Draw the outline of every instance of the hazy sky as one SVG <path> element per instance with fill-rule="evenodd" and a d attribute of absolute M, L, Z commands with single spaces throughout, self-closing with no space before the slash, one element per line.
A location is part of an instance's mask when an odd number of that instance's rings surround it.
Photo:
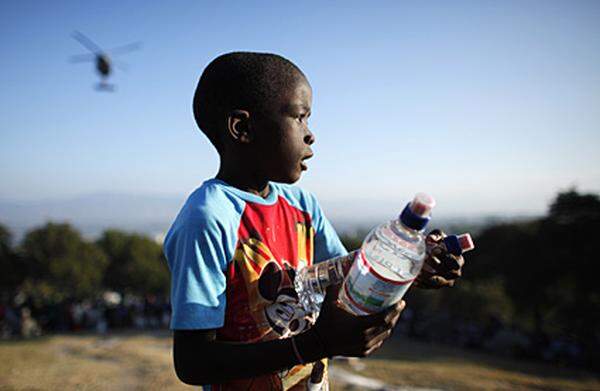
<path fill-rule="evenodd" d="M 295 61 L 309 78 L 314 92 L 312 128 L 316 136 L 315 155 L 300 185 L 316 193 L 335 215 L 395 211 L 417 191 L 428 191 L 438 199 L 440 214 L 543 212 L 556 192 L 576 184 L 580 190 L 600 192 L 600 1 L 529 1 L 251 2 L 165 2 L 63 2 L 17 1 L 0 3 L 0 199 L 33 200 L 106 192 L 184 196 L 217 171 L 218 157 L 194 123 L 191 113 L 191 97 L 201 71 L 214 56 L 233 50 L 270 51 Z M 118 58 L 130 65 L 128 74 L 117 70 L 112 80 L 119 89 L 114 93 L 99 93 L 92 88 L 98 79 L 91 63 L 69 64 L 68 57 L 86 50 L 69 35 L 77 28 L 106 49 L 140 40 L 144 49 Z"/>

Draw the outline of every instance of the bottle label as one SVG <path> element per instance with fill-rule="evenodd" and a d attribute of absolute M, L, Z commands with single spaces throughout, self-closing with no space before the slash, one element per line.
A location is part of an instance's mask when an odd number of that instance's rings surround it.
<path fill-rule="evenodd" d="M 373 267 L 365 257 L 364 250 L 360 250 L 356 255 L 356 258 L 343 285 L 340 295 L 340 300 L 354 312 L 361 315 L 376 313 L 394 304 L 400 300 L 409 288 L 414 279 L 403 281 L 389 279 L 379 274 Z"/>

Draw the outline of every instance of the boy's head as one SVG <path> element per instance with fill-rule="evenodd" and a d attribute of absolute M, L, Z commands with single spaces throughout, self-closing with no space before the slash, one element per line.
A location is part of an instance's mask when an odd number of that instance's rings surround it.
<path fill-rule="evenodd" d="M 244 52 L 235 52 L 219 56 L 206 67 L 197 86 L 193 103 L 194 114 L 197 124 L 216 148 L 223 160 L 243 162 L 242 169 L 267 180 L 291 183 L 298 180 L 302 170 L 306 169 L 303 160 L 313 155 L 309 146 L 314 142 L 314 137 L 308 128 L 307 122 L 310 115 L 312 99 L 312 91 L 306 78 L 299 68 L 288 60 L 275 54 Z"/>

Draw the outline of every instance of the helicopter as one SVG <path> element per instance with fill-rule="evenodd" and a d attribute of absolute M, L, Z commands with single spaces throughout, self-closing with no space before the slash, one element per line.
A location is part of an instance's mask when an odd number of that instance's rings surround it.
<path fill-rule="evenodd" d="M 116 47 L 109 50 L 104 50 L 85 35 L 78 31 L 74 31 L 72 37 L 92 53 L 75 55 L 70 57 L 70 63 L 77 63 L 94 61 L 96 70 L 101 78 L 100 82 L 97 84 L 96 89 L 100 91 L 114 91 L 115 86 L 107 82 L 108 78 L 113 71 L 113 66 L 127 72 L 127 65 L 121 62 L 115 62 L 110 58 L 137 50 L 141 47 L 141 42 L 136 42 L 121 46 Z"/>

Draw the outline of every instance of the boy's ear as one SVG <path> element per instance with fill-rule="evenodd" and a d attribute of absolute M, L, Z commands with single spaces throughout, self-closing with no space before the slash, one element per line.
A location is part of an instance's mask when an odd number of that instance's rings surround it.
<path fill-rule="evenodd" d="M 252 135 L 250 121 L 250 113 L 245 110 L 237 110 L 237 109 L 230 112 L 227 118 L 227 127 L 229 135 L 234 141 L 242 143 L 249 143 L 252 139 Z"/>

